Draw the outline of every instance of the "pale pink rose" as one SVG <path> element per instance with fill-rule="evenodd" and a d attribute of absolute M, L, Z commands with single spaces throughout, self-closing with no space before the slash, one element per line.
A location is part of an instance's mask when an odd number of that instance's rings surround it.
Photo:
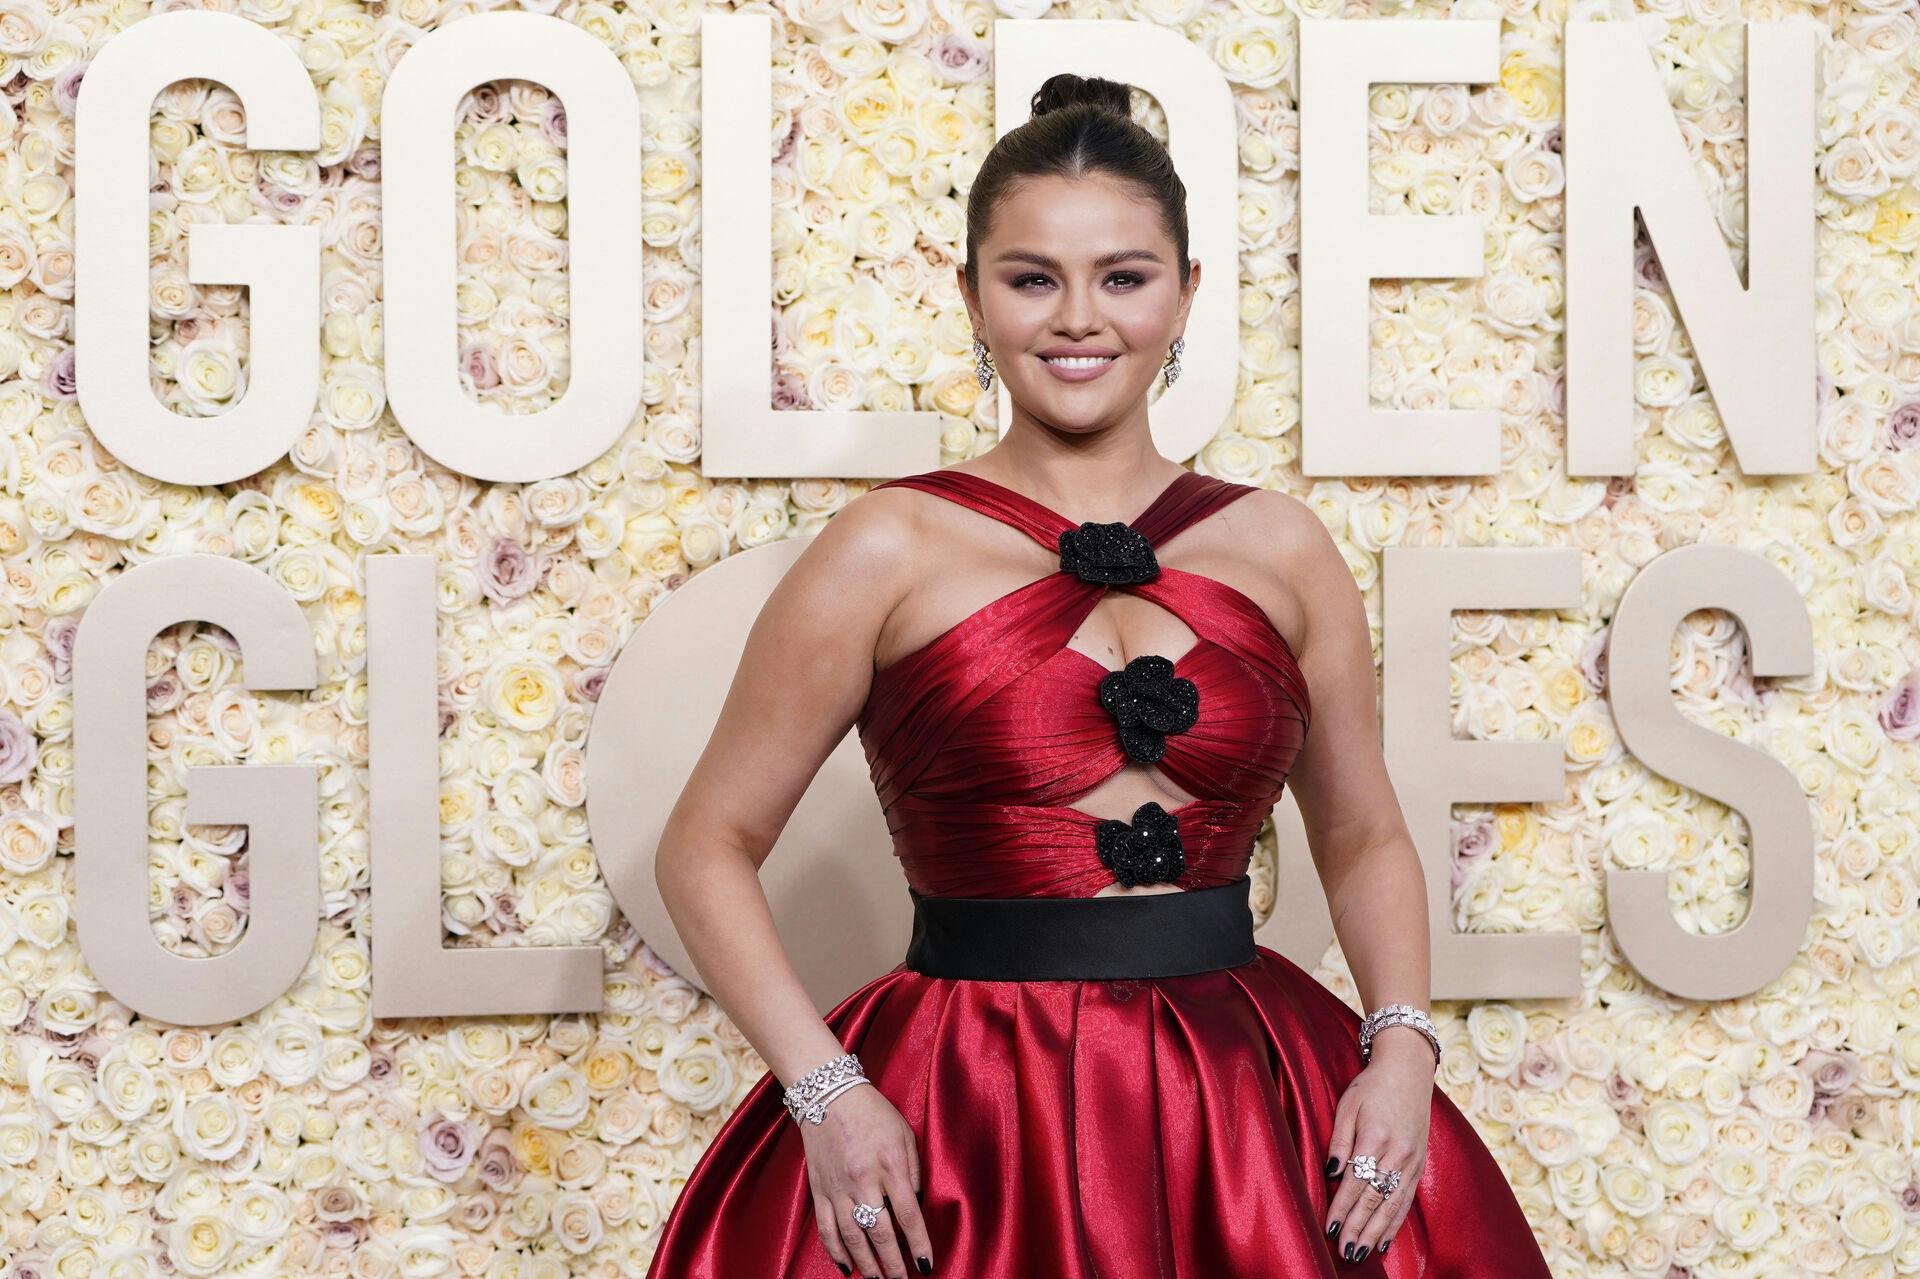
<path fill-rule="evenodd" d="M 9 711 L 0 708 L 0 785 L 26 780 L 38 761 L 37 743 L 32 733 L 19 718 Z"/>
<path fill-rule="evenodd" d="M 931 53 L 932 62 L 941 79 L 950 84 L 977 83 L 985 77 L 988 65 L 987 51 L 974 41 L 950 31 L 937 38 Z"/>
<path fill-rule="evenodd" d="M 1887 423 L 1890 446 L 1898 451 L 1920 447 L 1920 401 L 1911 401 L 1901 405 L 1890 414 Z"/>
<path fill-rule="evenodd" d="M 806 409 L 812 406 L 805 387 L 804 378 L 793 370 L 781 369 L 775 372 L 773 379 L 772 402 L 775 410 Z"/>
<path fill-rule="evenodd" d="M 499 1193 L 510 1193 L 517 1188 L 523 1175 L 512 1150 L 510 1137 L 498 1129 L 489 1131 L 482 1140 L 476 1156 L 476 1168 L 481 1182 L 489 1189 Z"/>
<path fill-rule="evenodd" d="M 576 677 L 575 684 L 576 691 L 582 699 L 590 703 L 597 702 L 598 697 L 610 672 L 610 667 L 600 666 L 585 669 Z"/>
<path fill-rule="evenodd" d="M 481 559 L 478 569 L 482 592 L 497 602 L 507 602 L 522 597 L 538 585 L 542 572 L 540 565 L 528 555 L 525 549 L 510 538 L 495 538 Z"/>
<path fill-rule="evenodd" d="M 58 351 L 49 362 L 40 382 L 41 388 L 51 399 L 63 400 L 75 398 L 75 347 L 69 346 Z"/>
<path fill-rule="evenodd" d="M 1802 1063 L 1817 1092 L 1831 1095 L 1843 1093 L 1852 1087 L 1859 1077 L 1860 1069 L 1858 1058 L 1850 1052 L 1813 1049 L 1808 1051 Z"/>
<path fill-rule="evenodd" d="M 790 163 L 803 125 L 797 115 L 791 122 L 787 132 L 780 141 L 772 157 L 772 162 L 777 165 Z"/>
<path fill-rule="evenodd" d="M 71 118 L 75 115 L 77 99 L 89 63 L 81 62 L 68 67 L 54 78 L 52 88 L 52 97 L 55 108 L 64 116 Z"/>
<path fill-rule="evenodd" d="M 485 346 L 473 345 L 461 353 L 460 362 L 469 382 L 477 390 L 489 390 L 499 386 L 500 380 L 494 353 Z"/>
<path fill-rule="evenodd" d="M 1451 888 L 1457 892 L 1464 884 L 1468 874 L 1475 864 L 1490 855 L 1496 843 L 1496 836 L 1492 823 L 1484 818 L 1473 822 L 1455 823 L 1451 879 Z"/>
<path fill-rule="evenodd" d="M 48 653 L 54 677 L 59 681 L 66 682 L 71 678 L 73 648 L 79 624 L 78 618 L 71 615 L 64 615 L 49 619 L 42 631 L 42 641 Z"/>
<path fill-rule="evenodd" d="M 451 1183 L 460 1179 L 473 1159 L 477 1134 L 474 1127 L 464 1122 L 440 1117 L 429 1123 L 419 1136 L 419 1144 L 429 1174 L 442 1181 Z"/>
<path fill-rule="evenodd" d="M 1608 681 L 1607 643 L 1609 636 L 1609 627 L 1603 627 L 1588 639 L 1581 653 L 1579 667 L 1583 679 L 1591 691 L 1604 694 Z"/>
<path fill-rule="evenodd" d="M 1920 737 L 1920 673 L 1909 672 L 1882 702 L 1878 714 L 1879 723 L 1888 737 L 1894 740 L 1914 740 Z"/>

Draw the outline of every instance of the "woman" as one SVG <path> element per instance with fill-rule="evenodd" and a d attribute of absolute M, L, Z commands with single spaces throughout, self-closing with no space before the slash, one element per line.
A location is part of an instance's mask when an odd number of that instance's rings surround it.
<path fill-rule="evenodd" d="M 1188 259 L 1184 190 L 1163 147 L 1132 120 L 1127 85 L 1059 74 L 1035 95 L 1031 120 L 995 145 L 970 192 L 967 262 L 961 276 L 983 386 L 1004 377 L 1014 412 L 1003 442 L 969 463 L 882 483 L 840 511 L 789 571 L 755 623 L 719 721 L 664 831 L 656 872 L 666 905 L 706 985 L 771 1067 L 707 1148 L 663 1228 L 649 1279 L 783 1279 L 948 1273 L 969 1279 L 1326 1276 L 1548 1276 L 1527 1221 L 1491 1155 L 1433 1079 L 1440 1047 L 1425 1016 L 1428 942 L 1423 876 L 1382 762 L 1368 629 L 1351 573 L 1315 516 L 1288 496 L 1193 474 L 1158 455 L 1150 438 L 1146 395 L 1157 375 L 1173 380 L 1200 265 Z M 857 724 L 916 909 L 909 958 L 818 1017 L 781 949 L 756 872 L 809 782 L 851 724 Z M 1258 829 L 1290 781 L 1369 1021 L 1253 936 L 1246 869 Z"/>

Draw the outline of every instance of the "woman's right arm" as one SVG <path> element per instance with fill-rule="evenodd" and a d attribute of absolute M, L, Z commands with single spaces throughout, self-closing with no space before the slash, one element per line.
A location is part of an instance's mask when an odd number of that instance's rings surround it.
<path fill-rule="evenodd" d="M 775 587 L 749 631 L 741 658 L 712 733 L 664 827 L 654 870 L 663 902 L 704 986 L 758 1051 L 782 1086 L 846 1051 L 815 1008 L 780 942 L 758 871 L 815 774 L 854 723 L 869 694 L 880 628 L 914 580 L 913 501 L 898 490 L 861 495 L 830 519 Z M 907 1274 L 885 1216 L 870 1236 L 875 1255 L 863 1254 L 868 1234 L 837 1220 L 864 1192 L 875 1205 L 895 1174 L 918 1191 L 918 1163 L 911 1131 L 874 1088 L 862 1086 L 835 1096 L 822 1126 L 802 1124 L 826 1244 L 836 1263 L 901 1279 Z M 895 1217 L 917 1255 L 931 1256 L 914 1196 L 889 1193 Z M 883 1160 L 903 1163 L 897 1170 L 865 1166 Z"/>

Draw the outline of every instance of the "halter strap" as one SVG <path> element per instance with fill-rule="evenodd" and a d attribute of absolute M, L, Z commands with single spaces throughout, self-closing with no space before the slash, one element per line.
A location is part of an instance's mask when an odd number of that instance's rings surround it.
<path fill-rule="evenodd" d="M 872 488 L 911 487 L 937 495 L 1025 532 L 1049 550 L 1058 550 L 1060 533 L 1079 525 L 1030 497 L 977 474 L 947 467 L 886 480 Z M 1182 470 L 1129 525 L 1156 548 L 1186 528 L 1247 493 L 1255 491 L 1253 487 Z"/>

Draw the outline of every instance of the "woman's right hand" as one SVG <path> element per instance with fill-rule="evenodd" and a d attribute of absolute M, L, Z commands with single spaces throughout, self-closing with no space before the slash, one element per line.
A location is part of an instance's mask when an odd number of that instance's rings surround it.
<path fill-rule="evenodd" d="M 911 1279 L 902 1246 L 910 1249 L 920 1274 L 931 1273 L 932 1252 L 917 1197 L 922 1185 L 916 1135 L 909 1124 L 877 1088 L 869 1083 L 851 1088 L 830 1100 L 822 1124 L 800 1123 L 820 1238 L 842 1273 Z M 853 1208 L 861 1202 L 884 1209 L 872 1230 L 863 1229 L 853 1218 Z"/>

